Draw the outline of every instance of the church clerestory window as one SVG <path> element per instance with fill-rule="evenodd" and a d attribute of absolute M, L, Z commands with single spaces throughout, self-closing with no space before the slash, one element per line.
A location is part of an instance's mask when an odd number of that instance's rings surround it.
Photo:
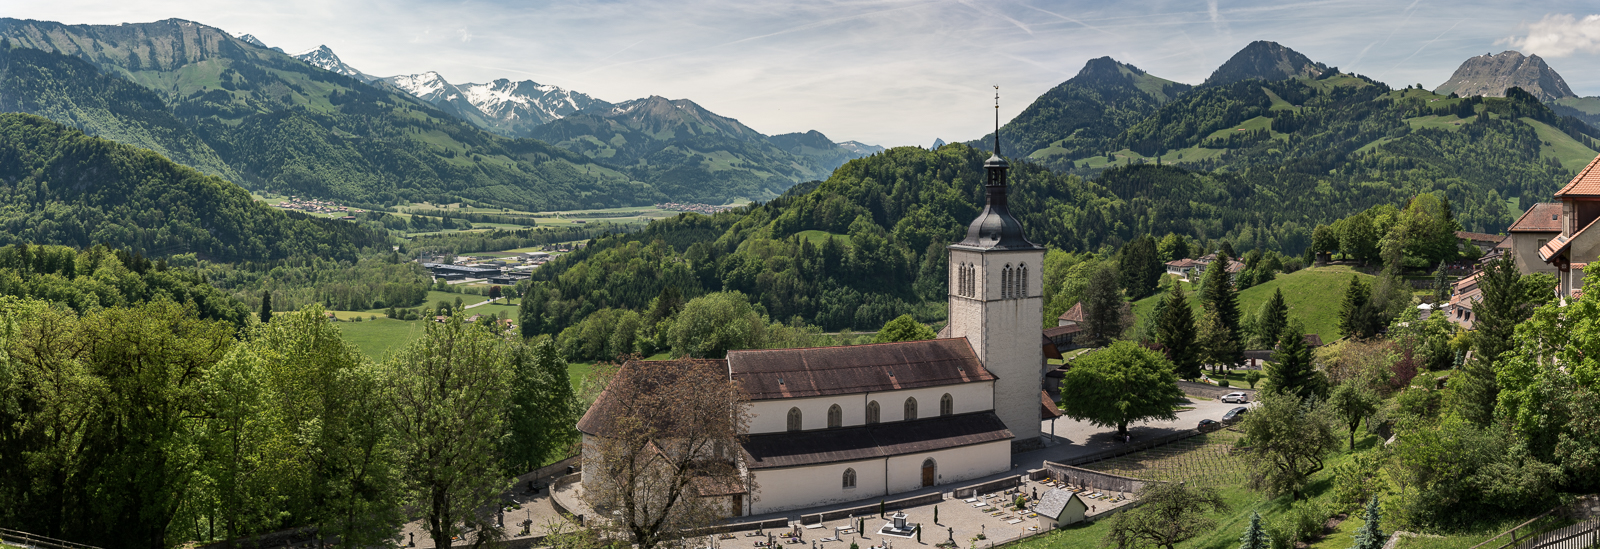
<path fill-rule="evenodd" d="M 1020 267 L 1018 279 L 1018 285 L 1019 291 L 1017 292 L 1019 298 L 1024 298 L 1028 297 L 1028 289 L 1027 285 L 1028 281 L 1028 267 L 1024 262 Z"/>
<path fill-rule="evenodd" d="M 838 428 L 842 426 L 842 408 L 836 404 L 829 407 L 827 418 L 827 427 L 831 429 L 834 428 Z"/>
<path fill-rule="evenodd" d="M 948 392 L 941 397 L 940 404 L 940 410 L 939 412 L 940 416 L 949 416 L 953 414 L 953 397 Z"/>
<path fill-rule="evenodd" d="M 876 424 L 880 422 L 880 404 L 876 401 L 872 401 L 868 403 L 866 410 L 866 424 Z"/>
<path fill-rule="evenodd" d="M 802 413 L 799 408 L 795 407 L 788 412 L 787 427 L 787 431 L 794 432 L 802 430 Z"/>
<path fill-rule="evenodd" d="M 847 468 L 843 474 L 842 487 L 847 489 L 856 487 L 856 482 L 857 474 L 853 468 Z"/>
<path fill-rule="evenodd" d="M 905 402 L 904 407 L 904 420 L 909 421 L 917 419 L 917 402 L 914 397 L 908 397 Z"/>

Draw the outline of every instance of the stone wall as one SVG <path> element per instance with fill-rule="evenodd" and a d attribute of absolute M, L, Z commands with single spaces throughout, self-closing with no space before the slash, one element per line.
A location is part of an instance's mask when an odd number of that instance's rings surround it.
<path fill-rule="evenodd" d="M 1046 461 L 1045 465 L 1050 471 L 1050 477 L 1073 485 L 1086 486 L 1097 490 L 1130 493 L 1136 492 L 1151 481 L 1089 470 L 1062 464 Z"/>
<path fill-rule="evenodd" d="M 994 492 L 1015 487 L 1020 485 L 1022 480 L 1022 476 L 1018 475 L 988 482 L 955 489 L 952 496 L 957 499 L 963 499 L 972 497 L 977 494 Z"/>

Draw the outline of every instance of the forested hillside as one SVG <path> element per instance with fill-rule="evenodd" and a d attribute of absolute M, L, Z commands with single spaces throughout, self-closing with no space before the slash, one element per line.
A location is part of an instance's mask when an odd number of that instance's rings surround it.
<path fill-rule="evenodd" d="M 331 198 L 359 204 L 392 204 L 402 201 L 447 203 L 461 201 L 534 210 L 640 204 L 670 198 L 624 174 L 540 141 L 507 139 L 482 131 L 400 91 L 380 89 L 309 65 L 281 53 L 235 39 L 219 29 L 177 19 L 151 23 L 111 26 L 0 19 L 0 32 L 12 48 L 26 47 L 83 58 L 101 69 L 153 90 L 240 178 L 236 181 L 248 187 Z"/>
<path fill-rule="evenodd" d="M 0 39 L 0 104 L 0 112 L 23 112 L 38 115 L 74 127 L 92 135 L 151 150 L 208 174 L 236 181 L 239 177 L 211 148 L 171 113 L 162 98 L 151 90 L 114 76 L 103 75 L 96 67 L 81 59 L 34 49 L 9 47 L 9 41 Z"/>
<path fill-rule="evenodd" d="M 388 236 L 353 224 L 279 211 L 253 200 L 246 191 L 227 181 L 179 165 L 151 151 L 98 138 L 33 115 L 0 113 L 0 244 L 57 244 L 85 248 L 101 243 L 153 257 L 187 253 L 224 261 L 269 261 L 301 255 L 352 261 L 361 249 L 388 245 Z"/>
<path fill-rule="evenodd" d="M 797 139 L 780 139 L 783 149 L 768 140 L 766 136 L 733 119 L 720 116 L 684 99 L 672 100 L 654 96 L 602 108 L 582 111 L 531 129 L 529 135 L 592 158 L 642 181 L 652 182 L 660 192 L 679 200 L 721 204 L 736 198 L 761 200 L 773 198 L 797 182 L 825 178 L 834 164 L 825 164 L 813 156 L 826 150 L 807 151 Z M 839 152 L 844 151 L 822 137 L 821 141 Z"/>

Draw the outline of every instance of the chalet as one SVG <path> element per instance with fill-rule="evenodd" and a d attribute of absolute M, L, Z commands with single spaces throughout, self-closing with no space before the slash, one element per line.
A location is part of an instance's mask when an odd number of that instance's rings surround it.
<path fill-rule="evenodd" d="M 1165 264 L 1167 274 L 1175 275 L 1181 278 L 1188 279 L 1191 272 L 1196 270 L 1199 266 L 1196 260 L 1185 258 L 1170 261 Z"/>
<path fill-rule="evenodd" d="M 1555 194 L 1555 198 L 1561 200 L 1561 209 L 1559 214 L 1560 234 L 1539 247 L 1537 252 L 1540 260 L 1556 269 L 1558 278 L 1557 295 L 1562 298 L 1573 296 L 1574 292 L 1582 288 L 1584 270 L 1590 260 L 1600 255 L 1600 228 L 1595 228 L 1595 221 L 1600 220 L 1600 156 L 1597 156 L 1564 187 Z"/>
<path fill-rule="evenodd" d="M 1562 203 L 1539 203 L 1533 205 L 1508 228 L 1509 251 L 1501 252 L 1513 254 L 1516 265 L 1522 274 L 1541 272 L 1555 274 L 1559 272 L 1557 268 L 1542 261 L 1539 256 L 1539 249 L 1561 234 L 1562 220 Z"/>

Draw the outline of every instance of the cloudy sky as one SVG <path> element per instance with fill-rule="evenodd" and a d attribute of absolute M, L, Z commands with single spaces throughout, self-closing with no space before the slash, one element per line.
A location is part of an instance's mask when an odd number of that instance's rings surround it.
<path fill-rule="evenodd" d="M 101 24 L 183 18 L 258 37 L 293 54 L 326 43 L 347 63 L 366 73 L 382 76 L 437 71 L 456 84 L 508 78 L 558 85 L 614 102 L 651 95 L 689 99 L 768 134 L 818 129 L 836 141 L 853 139 L 880 145 L 927 145 L 937 137 L 950 141 L 979 137 L 992 125 L 992 84 L 1001 86 L 1003 119 L 1013 116 L 1035 97 L 1077 73 L 1087 59 L 1108 55 L 1174 81 L 1197 83 L 1253 39 L 1277 41 L 1323 63 L 1399 86 L 1408 84 L 1439 85 L 1468 57 L 1512 49 L 1543 56 L 1580 96 L 1600 95 L 1600 8 L 1592 1 L 1513 2 L 1502 0 L 1153 1 L 1127 2 L 1059 0 L 843 0 L 808 2 L 781 0 L 692 0 L 575 2 L 366 0 L 9 0 L 0 16 Z"/>

